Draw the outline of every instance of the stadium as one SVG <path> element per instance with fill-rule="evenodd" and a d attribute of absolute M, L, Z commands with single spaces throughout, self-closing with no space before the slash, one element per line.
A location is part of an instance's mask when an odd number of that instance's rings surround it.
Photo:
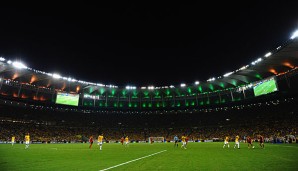
<path fill-rule="evenodd" d="M 137 170 L 183 170 L 195 170 L 199 168 L 214 170 L 220 170 L 224 168 L 231 170 L 256 167 L 261 170 L 298 170 L 297 158 L 298 88 L 298 35 L 296 31 L 290 39 L 250 64 L 244 66 L 234 71 L 203 81 L 178 85 L 167 85 L 156 87 L 150 85 L 143 87 L 109 85 L 85 81 L 28 67 L 18 61 L 12 61 L 4 57 L 0 57 L 0 120 L 1 124 L 0 145 L 1 154 L 0 167 L 5 170 Z M 94 145 L 91 150 L 88 141 L 90 136 L 97 137 L 100 133 L 104 134 L 103 150 L 99 151 L 98 146 Z M 179 148 L 173 148 L 175 135 L 188 137 L 187 150 Z M 24 137 L 26 133 L 30 133 L 30 148 L 24 151 Z M 247 148 L 246 136 L 251 136 L 255 149 Z M 266 149 L 259 147 L 258 135 L 264 136 Z M 129 137 L 129 147 L 124 147 L 120 142 L 121 137 Z M 233 148 L 236 135 L 240 136 L 240 150 Z M 225 136 L 229 137 L 230 144 L 229 148 L 222 148 Z M 16 143 L 12 146 L 11 142 L 11 136 L 15 136 Z"/>

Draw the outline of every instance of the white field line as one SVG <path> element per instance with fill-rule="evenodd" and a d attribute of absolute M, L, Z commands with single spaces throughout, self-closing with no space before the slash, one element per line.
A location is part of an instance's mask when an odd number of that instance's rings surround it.
<path fill-rule="evenodd" d="M 282 147 L 293 148 L 297 148 L 297 146 L 284 146 Z"/>
<path fill-rule="evenodd" d="M 132 162 L 134 162 L 142 159 L 156 155 L 163 152 L 168 151 L 166 150 L 162 150 L 164 151 L 157 152 L 146 156 L 142 157 L 132 160 L 119 164 L 105 169 L 100 170 L 100 171 L 104 171 L 112 169 L 123 165 L 128 164 Z"/>

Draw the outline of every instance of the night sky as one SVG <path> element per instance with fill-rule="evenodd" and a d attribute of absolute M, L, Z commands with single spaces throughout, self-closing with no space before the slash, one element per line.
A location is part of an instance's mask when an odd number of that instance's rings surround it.
<path fill-rule="evenodd" d="M 240 4 L 232 3 L 221 3 L 171 4 L 149 4 L 127 3 L 117 4 L 117 7 L 94 4 L 42 5 L 38 4 L 32 5 L 25 4 L 18 7 L 0 5 L 0 56 L 12 60 L 19 60 L 23 62 L 29 67 L 40 70 L 95 83 L 110 84 L 121 86 L 133 85 L 138 87 L 152 85 L 156 86 L 175 85 L 182 83 L 192 84 L 196 80 L 205 82 L 208 78 L 220 76 L 226 73 L 240 68 L 244 65 L 248 64 L 284 43 L 298 27 L 298 5 L 295 1 L 289 2 L 279 1 L 257 2 L 245 1 Z"/>

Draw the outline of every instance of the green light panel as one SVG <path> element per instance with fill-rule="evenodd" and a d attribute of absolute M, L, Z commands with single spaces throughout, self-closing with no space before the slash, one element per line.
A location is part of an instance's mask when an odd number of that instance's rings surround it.
<path fill-rule="evenodd" d="M 122 97 L 126 97 L 127 93 L 127 91 L 125 90 L 123 90 L 121 91 Z"/>
<path fill-rule="evenodd" d="M 116 90 L 114 89 L 111 90 L 111 95 L 114 96 L 115 96 Z"/>
<path fill-rule="evenodd" d="M 168 89 L 167 88 L 165 92 L 167 97 L 168 96 L 171 94 L 171 91 Z"/>
<path fill-rule="evenodd" d="M 153 98 L 160 98 L 160 91 L 156 90 L 155 92 L 154 90 L 155 97 Z"/>
<path fill-rule="evenodd" d="M 100 94 L 103 95 L 105 91 L 105 89 L 104 88 L 100 88 Z"/>
<path fill-rule="evenodd" d="M 119 107 L 123 107 L 123 103 L 121 101 L 119 104 Z"/>
<path fill-rule="evenodd" d="M 144 96 L 144 98 L 149 98 L 149 90 L 148 92 L 147 90 L 143 92 Z"/>
<path fill-rule="evenodd" d="M 93 87 L 90 87 L 89 89 L 89 93 L 90 95 L 93 91 Z"/>
<path fill-rule="evenodd" d="M 195 106 L 196 102 L 195 104 L 195 101 L 192 101 L 191 104 L 191 106 Z"/>
<path fill-rule="evenodd" d="M 203 92 L 202 87 L 203 86 L 198 86 L 199 93 L 200 91 L 202 93 Z"/>
<path fill-rule="evenodd" d="M 222 98 L 221 101 L 221 103 L 225 103 L 226 101 L 226 99 Z"/>
<path fill-rule="evenodd" d="M 138 98 L 138 92 L 139 91 L 135 90 L 131 93 L 133 94 L 132 98 Z"/>
<path fill-rule="evenodd" d="M 255 77 L 259 79 L 263 79 L 260 74 L 256 74 Z"/>
<path fill-rule="evenodd" d="M 189 87 L 188 86 L 187 91 L 190 95 L 192 92 L 191 88 Z"/>
<path fill-rule="evenodd" d="M 211 84 L 209 84 L 209 86 L 210 90 L 214 91 L 214 86 Z"/>
<path fill-rule="evenodd" d="M 219 87 L 225 88 L 224 82 L 223 84 L 222 81 L 219 85 L 221 86 Z"/>

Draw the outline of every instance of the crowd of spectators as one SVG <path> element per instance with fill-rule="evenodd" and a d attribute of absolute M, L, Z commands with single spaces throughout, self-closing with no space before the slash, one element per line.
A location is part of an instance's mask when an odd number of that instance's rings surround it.
<path fill-rule="evenodd" d="M 100 133 L 104 133 L 105 141 L 110 142 L 118 142 L 122 136 L 129 136 L 131 141 L 148 141 L 148 137 L 164 137 L 168 141 L 172 141 L 175 135 L 182 136 L 183 133 L 188 136 L 190 141 L 201 141 L 212 140 L 223 141 L 224 137 L 228 136 L 233 139 L 236 135 L 240 135 L 240 140 L 244 141 L 246 136 L 250 136 L 256 138 L 258 134 L 262 134 L 267 142 L 277 142 L 277 139 L 287 142 L 293 141 L 287 135 L 292 135 L 296 136 L 298 125 L 298 100 L 294 97 L 290 98 L 284 98 L 241 105 L 222 107 L 217 110 L 208 110 L 196 112 L 188 112 L 180 113 L 174 112 L 151 114 L 144 114 L 136 113 L 124 114 L 111 112 L 101 113 L 86 113 L 54 111 L 32 108 L 20 108 L 13 106 L 1 105 L 0 116 L 0 142 L 9 142 L 12 136 L 16 136 L 16 141 L 21 143 L 24 139 L 25 134 L 29 132 L 33 142 L 85 142 L 84 137 L 97 137 Z"/>

